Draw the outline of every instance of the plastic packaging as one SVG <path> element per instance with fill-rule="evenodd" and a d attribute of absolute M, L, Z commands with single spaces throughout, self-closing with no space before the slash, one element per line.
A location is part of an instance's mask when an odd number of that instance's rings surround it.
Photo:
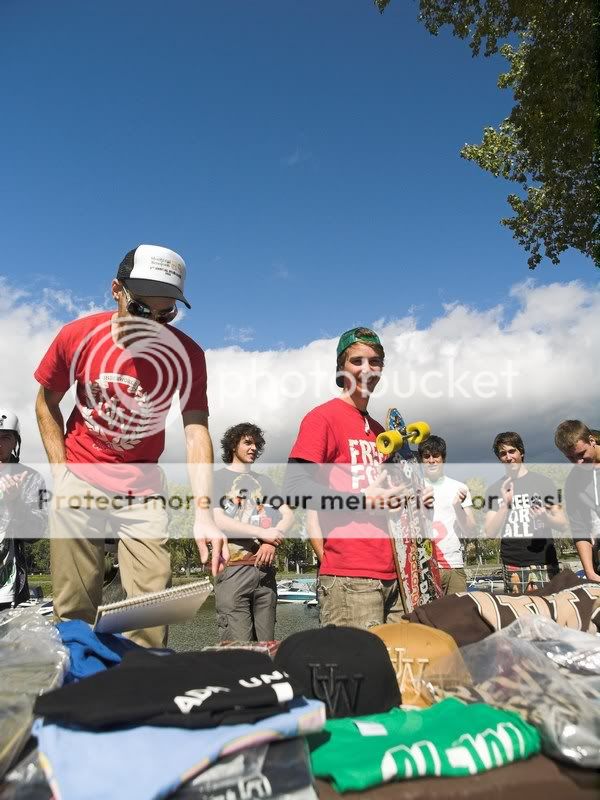
<path fill-rule="evenodd" d="M 24 755 L 21 759 L 6 775 L 0 787 L 0 800 L 52 800 L 53 794 L 39 762 L 37 748 Z"/>
<path fill-rule="evenodd" d="M 61 684 L 69 663 L 68 651 L 62 644 L 56 628 L 51 620 L 41 615 L 35 607 L 18 608 L 0 613 L 0 778 L 4 774 L 21 750 L 29 735 L 33 717 L 32 710 L 35 699 L 38 695 Z"/>
<path fill-rule="evenodd" d="M 484 702 L 497 707 L 515 711 L 539 730 L 546 755 L 585 767 L 600 767 L 600 672 L 597 667 L 600 656 L 600 641 L 597 636 L 566 628 L 548 619 L 532 616 L 519 619 L 506 628 L 475 644 L 463 647 L 458 654 L 435 663 L 435 672 L 427 675 L 427 687 L 435 700 L 452 695 L 468 702 Z M 465 679 L 465 667 L 471 679 Z"/>
<path fill-rule="evenodd" d="M 249 800 L 253 798 L 265 798 L 281 800 L 316 800 L 316 794 L 312 786 L 312 777 L 304 738 L 300 737 L 250 748 L 234 755 L 225 757 L 179 789 L 173 796 L 173 800 Z"/>

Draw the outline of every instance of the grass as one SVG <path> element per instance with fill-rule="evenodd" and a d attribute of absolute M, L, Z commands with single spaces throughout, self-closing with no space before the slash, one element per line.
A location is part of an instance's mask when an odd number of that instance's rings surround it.
<path fill-rule="evenodd" d="M 35 587 L 40 586 L 45 597 L 52 597 L 52 580 L 50 574 L 34 574 L 28 576 L 28 580 L 30 587 Z M 205 572 L 203 573 L 198 573 L 188 576 L 184 574 L 173 574 L 173 585 L 175 586 L 200 580 L 205 577 L 211 577 Z M 299 575 L 294 571 L 282 571 L 277 573 L 277 579 L 291 579 L 307 577 L 316 577 L 316 572 L 305 573 Z"/>

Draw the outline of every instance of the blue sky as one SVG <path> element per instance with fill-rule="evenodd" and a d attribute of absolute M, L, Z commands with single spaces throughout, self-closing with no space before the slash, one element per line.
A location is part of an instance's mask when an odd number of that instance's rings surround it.
<path fill-rule="evenodd" d="M 208 3 L 143 0 L 53 3 L 4 0 L 0 6 L 0 84 L 4 100 L 0 141 L 3 163 L 0 197 L 2 276 L 35 294 L 43 289 L 69 290 L 77 306 L 102 305 L 117 264 L 126 251 L 142 241 L 166 245 L 180 252 L 189 266 L 186 293 L 194 305 L 181 326 L 210 349 L 236 343 L 247 349 L 297 348 L 315 339 L 331 337 L 356 324 L 403 317 L 412 306 L 423 326 L 444 313 L 443 304 L 458 301 L 484 309 L 512 301 L 509 287 L 530 277 L 525 254 L 498 221 L 507 211 L 507 186 L 458 157 L 462 143 L 479 141 L 483 126 L 499 122 L 511 107 L 511 97 L 495 87 L 502 59 L 472 59 L 469 47 L 446 31 L 433 38 L 417 20 L 417 4 L 395 0 L 382 17 L 369 0 Z M 570 252 L 558 268 L 546 263 L 534 272 L 536 285 L 578 279 L 589 285 L 598 281 L 592 263 Z M 56 311 L 67 320 L 74 314 L 66 307 Z"/>

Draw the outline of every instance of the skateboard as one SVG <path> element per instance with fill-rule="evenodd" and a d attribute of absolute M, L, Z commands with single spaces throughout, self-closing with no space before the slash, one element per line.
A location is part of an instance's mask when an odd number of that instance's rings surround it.
<path fill-rule="evenodd" d="M 392 485 L 407 484 L 411 490 L 408 498 L 399 511 L 389 514 L 388 526 L 393 545 L 394 558 L 405 608 L 408 613 L 442 595 L 439 568 L 435 557 L 431 522 L 429 514 L 420 501 L 425 485 L 422 469 L 409 443 L 419 444 L 430 436 L 430 429 L 426 422 L 406 423 L 397 408 L 389 408 L 387 416 L 386 431 L 377 436 L 376 445 L 379 452 L 386 456 L 385 466 L 389 474 Z"/>

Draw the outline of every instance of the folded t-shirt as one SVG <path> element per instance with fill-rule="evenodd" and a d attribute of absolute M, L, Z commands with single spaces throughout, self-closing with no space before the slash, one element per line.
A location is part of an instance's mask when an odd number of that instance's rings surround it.
<path fill-rule="evenodd" d="M 591 632 L 595 632 L 600 629 L 600 613 L 593 608 L 600 595 L 600 583 L 591 583 L 579 578 L 570 570 L 563 570 L 541 589 L 524 595 L 494 595 L 488 592 L 476 591 L 465 594 L 449 595 L 417 608 L 406 616 L 407 620 L 438 628 L 452 635 L 459 647 L 480 641 L 492 633 L 506 627 L 521 617 L 529 615 L 542 616 L 570 628 Z"/>
<path fill-rule="evenodd" d="M 64 800 L 104 800 L 108 798 L 126 798 L 130 800 L 149 800 L 166 797 L 185 781 L 189 780 L 222 756 L 266 742 L 320 731 L 325 721 L 325 705 L 319 701 L 301 699 L 291 702 L 288 710 L 253 724 L 228 725 L 209 730 L 194 730 L 177 728 L 145 726 L 98 732 L 35 721 L 33 731 L 38 740 L 40 762 L 56 796 Z M 261 796 L 250 792 L 247 797 Z"/>
<path fill-rule="evenodd" d="M 126 725 L 139 724 L 196 728 L 256 721 L 286 710 L 288 702 L 300 694 L 285 672 L 275 669 L 270 658 L 266 654 L 244 650 L 227 650 L 216 652 L 195 652 L 159 655 L 140 650 L 126 654 L 121 664 L 105 672 L 94 675 L 78 683 L 62 687 L 39 697 L 34 708 L 35 713 L 49 721 L 71 724 L 94 730 L 101 730 Z"/>
<path fill-rule="evenodd" d="M 540 751 L 540 738 L 535 728 L 523 721 L 517 714 L 490 707 L 483 703 L 467 706 L 456 700 L 449 698 L 427 709 L 411 710 L 393 709 L 387 713 L 360 717 L 328 720 L 322 732 L 309 737 L 312 770 L 316 777 L 331 779 L 335 789 L 341 792 L 363 790 L 389 781 L 432 776 L 460 776 L 471 775 L 527 758 Z"/>

